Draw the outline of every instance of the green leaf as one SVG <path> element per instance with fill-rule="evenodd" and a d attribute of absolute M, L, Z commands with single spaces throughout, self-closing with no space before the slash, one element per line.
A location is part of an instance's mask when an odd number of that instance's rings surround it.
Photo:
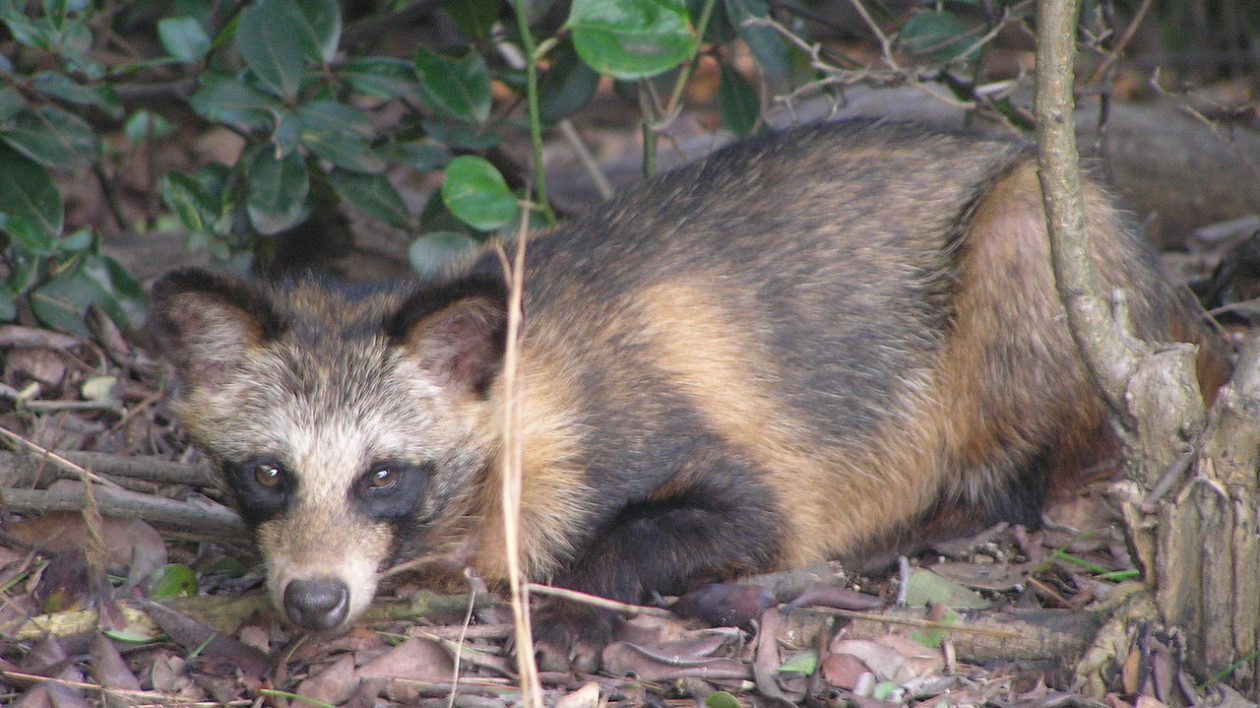
<path fill-rule="evenodd" d="M 417 274 L 426 279 L 435 279 L 448 272 L 455 265 L 461 262 L 471 253 L 480 247 L 479 241 L 465 234 L 452 231 L 435 231 L 423 235 L 412 242 L 408 249 L 409 260 Z"/>
<path fill-rule="evenodd" d="M 148 594 L 151 599 L 167 599 L 182 596 L 196 596 L 198 587 L 196 574 L 193 569 L 185 565 L 177 564 L 168 564 L 154 572 L 150 585 Z"/>
<path fill-rule="evenodd" d="M 332 132 L 322 131 L 302 131 L 302 144 L 321 158 L 338 167 L 362 173 L 375 174 L 383 172 L 387 161 L 374 151 L 366 140 L 352 140 Z"/>
<path fill-rule="evenodd" d="M 45 50 L 49 50 L 55 42 L 56 31 L 49 19 L 45 17 L 33 18 L 25 16 L 24 12 L 14 5 L 10 4 L 0 10 L 0 18 L 5 24 L 14 38 L 18 43 L 39 48 Z"/>
<path fill-rule="evenodd" d="M 813 650 L 803 650 L 793 655 L 776 669 L 776 673 L 794 673 L 809 676 L 815 672 L 819 664 L 819 659 L 817 651 Z"/>
<path fill-rule="evenodd" d="M 471 150 L 483 150 L 499 144 L 502 139 L 502 134 L 491 125 L 477 125 L 453 121 L 434 119 L 422 119 L 421 125 L 427 135 L 440 142 L 453 147 L 465 148 Z"/>
<path fill-rule="evenodd" d="M 17 308 L 15 299 L 8 293 L 0 288 L 0 321 L 13 321 L 17 315 Z"/>
<path fill-rule="evenodd" d="M 298 108 L 296 114 L 301 123 L 300 137 L 302 144 L 320 157 L 339 167 L 359 172 L 381 173 L 386 165 L 385 160 L 372 149 L 370 141 L 373 131 L 370 119 L 363 113 L 344 104 L 323 100 L 313 101 Z"/>
<path fill-rule="evenodd" d="M 119 630 L 114 630 L 102 629 L 102 634 L 116 641 L 131 644 L 142 644 L 154 641 L 160 635 L 152 635 L 138 628 L 126 627 Z"/>
<path fill-rule="evenodd" d="M 403 142 L 396 141 L 385 144 L 378 149 L 379 153 L 388 160 L 405 165 L 417 171 L 426 171 L 443 166 L 449 162 L 452 157 L 449 151 L 437 143 L 415 141 Z"/>
<path fill-rule="evenodd" d="M 236 34 L 236 46 L 247 67 L 257 76 L 264 86 L 277 95 L 287 99 L 295 99 L 303 75 L 305 50 L 309 45 L 306 22 L 293 0 L 265 0 L 241 13 Z"/>
<path fill-rule="evenodd" d="M 211 39 L 198 19 L 193 17 L 166 17 L 158 21 L 157 29 L 160 42 L 168 54 L 184 62 L 191 63 L 200 61 L 210 49 L 212 44 Z"/>
<path fill-rule="evenodd" d="M 790 53 L 788 46 L 781 36 L 773 28 L 762 25 L 746 25 L 745 21 L 751 18 L 765 18 L 768 14 L 767 4 L 761 0 L 724 0 L 725 9 L 731 23 L 757 59 L 767 77 L 775 81 L 782 81 L 787 78 L 791 67 Z"/>
<path fill-rule="evenodd" d="M 0 88 L 0 123 L 7 121 L 27 106 L 26 102 L 22 96 L 16 89 L 8 88 Z"/>
<path fill-rule="evenodd" d="M 368 115 L 343 103 L 330 100 L 314 100 L 297 107 L 296 114 L 301 121 L 303 132 L 310 131 L 335 133 L 350 139 L 360 138 L 371 139 L 374 134 L 372 124 Z"/>
<path fill-rule="evenodd" d="M 491 102 L 489 73 L 484 60 L 479 53 L 471 52 L 459 59 L 438 55 L 420 47 L 416 52 L 415 63 L 418 79 L 419 98 L 433 111 L 474 123 L 482 123 L 488 118 Z"/>
<path fill-rule="evenodd" d="M 69 234 L 63 239 L 58 246 L 59 250 L 68 251 L 87 251 L 95 246 L 95 239 L 92 232 L 89 228 L 80 228 Z"/>
<path fill-rule="evenodd" d="M 448 5 L 443 9 L 464 33 L 474 39 L 483 39 L 488 38 L 493 27 L 498 19 L 500 0 L 462 0 Z"/>
<path fill-rule="evenodd" d="M 212 192 L 194 176 L 177 170 L 171 170 L 163 176 L 160 187 L 160 191 L 163 202 L 176 213 L 182 223 L 190 230 L 197 231 L 208 229 L 208 224 L 216 217 L 219 207 L 217 192 Z"/>
<path fill-rule="evenodd" d="M 397 226 L 407 226 L 410 222 L 411 216 L 404 201 L 385 176 L 368 174 L 336 168 L 327 173 L 329 183 L 340 197 L 351 203 L 369 215 Z"/>
<path fill-rule="evenodd" d="M 74 115 L 52 106 L 43 106 L 36 110 L 26 109 L 17 112 L 11 119 L 0 126 L 0 139 L 33 160 L 51 169 L 74 169 L 86 166 L 99 156 L 99 142 L 96 134 L 86 122 Z"/>
<path fill-rule="evenodd" d="M 247 212 L 256 231 L 264 235 L 273 235 L 297 223 L 306 215 L 306 198 L 309 192 L 309 173 L 299 153 L 293 152 L 281 158 L 276 158 L 276 151 L 264 144 L 247 157 L 246 175 L 248 188 L 246 200 Z"/>
<path fill-rule="evenodd" d="M 551 65 L 540 77 L 538 86 L 540 119 L 545 123 L 554 123 L 568 117 L 587 105 L 594 95 L 600 76 L 579 58 L 571 43 L 563 41 L 551 54 Z"/>
<path fill-rule="evenodd" d="M 930 570 L 917 567 L 911 574 L 906 586 L 906 603 L 914 607 L 921 607 L 929 603 L 942 605 L 955 609 L 986 609 L 992 604 L 974 591 L 950 580 Z"/>
<path fill-rule="evenodd" d="M 307 45 L 315 51 L 311 56 L 314 61 L 330 62 L 335 58 L 339 43 L 341 28 L 340 8 L 336 0 L 296 0 L 296 4 L 300 11 L 303 20 L 302 29 Z"/>
<path fill-rule="evenodd" d="M 574 0 L 566 26 L 571 31 L 576 52 L 585 62 L 600 73 L 623 79 L 634 79 L 652 76 L 673 68 L 693 54 L 697 46 L 697 39 L 691 26 L 683 0 Z"/>
<path fill-rule="evenodd" d="M 55 254 L 58 250 L 56 238 L 44 232 L 36 222 L 24 217 L 0 212 L 0 231 L 9 235 L 21 249 L 34 256 L 46 256 Z"/>
<path fill-rule="evenodd" d="M 712 693 L 707 696 L 704 701 L 705 708 L 742 708 L 742 705 L 734 695 L 726 691 L 720 690 Z"/>
<path fill-rule="evenodd" d="M 296 151 L 301 142 L 303 123 L 300 117 L 295 112 L 286 112 L 281 117 L 271 136 L 272 141 L 280 156 Z"/>
<path fill-rule="evenodd" d="M 884 681 L 875 685 L 872 691 L 872 697 L 879 701 L 885 701 L 889 699 L 899 687 L 897 683 L 890 681 Z"/>
<path fill-rule="evenodd" d="M 744 136 L 750 135 L 757 123 L 760 113 L 760 100 L 753 86 L 734 68 L 723 62 L 720 66 L 719 90 L 718 94 L 719 112 L 723 125 L 737 135 Z"/>
<path fill-rule="evenodd" d="M 379 99 L 386 100 L 413 95 L 417 92 L 418 81 L 414 64 L 401 59 L 386 57 L 369 57 L 351 61 L 339 71 L 338 75 L 356 91 Z"/>
<path fill-rule="evenodd" d="M 64 227 L 63 206 L 60 193 L 52 177 L 44 168 L 8 147 L 0 145 L 0 172 L 5 178 L 0 180 L 0 212 L 27 221 L 37 229 L 39 234 L 50 243 L 59 238 Z"/>
<path fill-rule="evenodd" d="M 82 277 L 94 282 L 101 294 L 91 302 L 98 307 L 114 321 L 120 328 L 127 329 L 138 327 L 144 322 L 146 311 L 146 300 L 142 286 L 112 257 L 103 255 L 85 260 L 81 272 Z"/>
<path fill-rule="evenodd" d="M 922 645 L 931 648 L 939 648 L 946 634 L 946 630 L 942 628 L 925 628 L 910 632 L 910 637 Z M 952 626 L 957 624 L 961 618 L 960 614 L 947 607 L 937 623 Z"/>
<path fill-rule="evenodd" d="M 277 115 L 284 111 L 284 103 L 246 84 L 238 77 L 221 74 L 209 74 L 202 79 L 201 87 L 190 97 L 190 104 L 199 115 L 213 122 L 224 123 L 247 129 L 263 129 L 274 123 Z"/>
<path fill-rule="evenodd" d="M 104 296 L 99 287 L 90 279 L 84 276 L 80 269 L 58 276 L 31 292 L 29 299 L 31 310 L 40 323 L 47 327 L 88 336 L 89 332 L 83 321 L 83 313 L 88 305 Z"/>
<path fill-rule="evenodd" d="M 4 279 L 3 290 L 12 295 L 17 295 L 26 293 L 36 285 L 41 276 L 41 267 L 44 263 L 43 259 L 16 252 L 17 249 L 11 249 L 11 269 Z"/>
<path fill-rule="evenodd" d="M 447 165 L 441 191 L 443 202 L 452 213 L 475 228 L 485 231 L 492 230 L 509 222 L 516 216 L 518 206 L 516 198 L 497 169 L 485 159 L 475 156 L 465 155 L 456 158 Z"/>
<path fill-rule="evenodd" d="M 92 85 L 81 84 L 62 73 L 49 71 L 37 73 L 34 77 L 34 88 L 43 93 L 74 104 L 95 107 L 113 118 L 121 118 L 123 114 L 121 101 L 113 87 L 106 84 Z"/>
<path fill-rule="evenodd" d="M 902 27 L 898 40 L 914 52 L 938 60 L 945 61 L 960 57 L 975 40 L 967 35 L 968 28 L 956 15 L 948 11 L 936 11 L 917 14 L 908 19 Z"/>
<path fill-rule="evenodd" d="M 124 134 L 132 143 L 139 143 L 148 139 L 161 137 L 170 133 L 175 129 L 175 125 L 162 116 L 144 109 L 136 111 L 126 119 L 123 126 Z"/>
<path fill-rule="evenodd" d="M 31 309 L 42 323 L 71 331 L 79 331 L 83 313 L 89 305 L 96 305 L 122 329 L 136 328 L 145 319 L 145 295 L 140 285 L 118 262 L 107 256 L 86 258 L 77 271 L 69 271 L 31 292 L 30 301 Z"/>

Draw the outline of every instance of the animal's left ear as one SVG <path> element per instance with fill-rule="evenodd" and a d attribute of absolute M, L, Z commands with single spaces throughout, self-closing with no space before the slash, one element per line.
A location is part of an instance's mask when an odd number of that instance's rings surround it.
<path fill-rule="evenodd" d="M 442 384 L 455 386 L 482 395 L 500 371 L 505 343 L 507 295 L 505 284 L 496 277 L 471 277 L 430 289 L 423 289 L 409 298 L 385 324 L 386 333 L 399 345 L 404 347 Z"/>

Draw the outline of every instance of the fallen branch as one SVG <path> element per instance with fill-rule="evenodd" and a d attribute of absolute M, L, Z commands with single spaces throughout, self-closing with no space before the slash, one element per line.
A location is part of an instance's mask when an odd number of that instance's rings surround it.
<path fill-rule="evenodd" d="M 222 486 L 218 477 L 209 464 L 191 465 L 167 460 L 162 458 L 89 452 L 58 452 L 59 456 L 70 463 L 98 474 L 116 476 L 162 484 L 175 484 L 203 488 L 218 488 Z M 17 453 L 0 451 L 0 487 L 25 487 L 37 484 L 40 478 L 49 479 L 48 468 L 56 465 L 53 461 L 38 453 Z M 78 473 L 65 474 L 58 470 L 57 477 L 79 479 Z"/>
<path fill-rule="evenodd" d="M 198 503 L 186 502 L 134 492 L 97 486 L 93 491 L 101 515 L 117 517 L 137 517 L 161 527 L 229 541 L 240 541 L 248 533 L 238 515 L 228 507 L 209 501 Z M 0 506 L 9 513 L 46 513 L 52 511 L 81 511 L 86 505 L 86 493 L 81 483 L 64 481 L 52 489 L 44 490 L 0 488 Z"/>
<path fill-rule="evenodd" d="M 1002 612 L 989 611 L 966 614 L 963 624 L 951 626 L 923 619 L 925 610 L 889 610 L 886 616 L 830 610 L 825 612 L 858 617 L 843 630 L 848 639 L 876 639 L 890 633 L 889 623 L 944 630 L 958 658 L 973 663 L 996 661 L 1062 661 L 1066 658 L 1081 656 L 1102 625 L 1103 617 L 1100 613 L 1082 610 L 1044 609 L 1014 610 Z M 785 625 L 785 631 L 800 628 L 800 624 Z"/>

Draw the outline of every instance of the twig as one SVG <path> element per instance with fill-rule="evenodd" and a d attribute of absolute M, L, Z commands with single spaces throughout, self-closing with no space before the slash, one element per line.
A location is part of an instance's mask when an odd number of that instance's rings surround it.
<path fill-rule="evenodd" d="M 1153 0 L 1142 0 L 1142 3 L 1134 14 L 1132 19 L 1112 48 L 1108 51 L 1108 56 L 1095 69 L 1091 74 L 1086 83 L 1092 85 L 1098 82 L 1117 60 L 1131 40 L 1151 5 Z"/>
<path fill-rule="evenodd" d="M 889 616 L 827 607 L 797 607 L 792 611 L 840 616 L 852 619 L 857 619 L 888 624 L 894 624 L 947 631 L 982 635 L 1001 638 L 1016 638 L 1021 637 L 1018 633 L 987 628 L 937 622 L 914 618 Z"/>
<path fill-rule="evenodd" d="M 102 514 L 113 517 L 138 517 L 161 526 L 218 538 L 238 541 L 246 536 L 247 530 L 238 516 L 228 507 L 211 503 L 195 504 L 102 486 L 95 490 L 96 501 Z M 38 490 L 3 488 L 0 492 L 0 501 L 5 511 L 20 513 L 45 513 L 55 511 L 82 511 L 87 503 L 85 490 L 81 489 Z"/>
<path fill-rule="evenodd" d="M 523 413 L 519 387 L 520 332 L 522 313 L 524 260 L 530 209 L 521 209 L 513 264 L 508 264 L 506 254 L 500 249 L 499 253 L 509 284 L 508 304 L 503 371 L 504 417 L 503 421 L 502 492 L 505 549 L 517 646 L 516 657 L 523 701 L 526 708 L 542 708 L 542 690 L 534 653 L 527 594 L 520 565 L 519 512 L 520 508 L 523 446 L 520 435 Z"/>
<path fill-rule="evenodd" d="M 663 608 L 630 604 L 617 601 L 569 589 L 539 584 L 529 583 L 524 587 L 528 592 L 558 597 L 583 604 L 619 612 L 665 617 L 674 617 L 673 613 Z"/>
<path fill-rule="evenodd" d="M 76 467 L 58 467 L 64 474 L 58 476 L 80 479 L 79 468 L 88 468 L 101 475 L 108 475 L 164 484 L 184 485 L 193 487 L 217 489 L 222 486 L 218 477 L 209 465 L 189 465 L 157 457 L 116 455 L 107 453 L 77 451 L 60 453 L 60 456 Z M 34 482 L 44 459 L 41 455 L 0 451 L 0 486 L 24 486 Z"/>
<path fill-rule="evenodd" d="M 582 166 L 593 182 L 602 199 L 610 199 L 613 195 L 613 190 L 607 178 L 569 119 L 559 121 L 558 125 L 565 139 L 570 145 Z"/>
<path fill-rule="evenodd" d="M 526 64 L 526 93 L 529 129 L 533 167 L 535 200 L 540 206 L 540 212 L 548 224 L 555 223 L 556 217 L 547 197 L 546 174 L 543 156 L 542 124 L 540 114 L 538 79 L 539 48 L 535 44 L 523 0 L 518 0 L 512 4 L 517 20 L 517 26 Z M 522 222 L 528 225 L 528 218 Z"/>
<path fill-rule="evenodd" d="M 63 457 L 0 426 L 0 436 L 5 438 L 27 449 L 37 453 L 62 468 L 75 473 L 81 480 L 95 482 L 107 487 L 119 488 L 114 482 L 103 478 Z"/>
<path fill-rule="evenodd" d="M 156 692 L 109 688 L 96 684 L 7 670 L 0 670 L 0 677 L 13 682 L 30 683 L 45 683 L 74 689 L 95 691 L 104 694 L 130 699 L 125 704 L 132 706 L 143 706 L 145 701 L 149 701 L 148 705 L 156 705 L 160 706 L 175 705 L 197 708 L 201 707 L 212 708 L 219 706 L 250 706 L 254 701 L 243 699 L 225 701 L 190 701 L 186 698 L 175 697 Z"/>
<path fill-rule="evenodd" d="M 460 680 L 460 671 L 463 652 L 467 631 L 471 623 L 473 613 L 476 603 L 477 587 L 472 583 L 470 577 L 470 589 L 468 606 L 464 619 L 460 626 L 460 634 L 455 645 L 451 684 L 451 690 L 448 697 L 447 708 L 453 708 Z"/>

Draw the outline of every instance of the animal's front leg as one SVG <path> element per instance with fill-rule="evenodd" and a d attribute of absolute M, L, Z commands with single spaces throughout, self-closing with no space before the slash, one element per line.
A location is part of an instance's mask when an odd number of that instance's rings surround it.
<path fill-rule="evenodd" d="M 780 553 L 783 526 L 773 495 L 759 482 L 751 467 L 732 465 L 729 459 L 715 464 L 710 474 L 693 475 L 701 481 L 651 499 L 626 506 L 613 519 L 598 530 L 570 566 L 553 581 L 558 585 L 625 602 L 642 603 L 654 592 L 677 595 L 698 584 L 773 568 Z M 551 598 L 534 613 L 534 632 L 541 665 L 551 670 L 594 669 L 599 665 L 603 647 L 610 641 L 619 619 L 613 612 L 570 601 Z"/>

